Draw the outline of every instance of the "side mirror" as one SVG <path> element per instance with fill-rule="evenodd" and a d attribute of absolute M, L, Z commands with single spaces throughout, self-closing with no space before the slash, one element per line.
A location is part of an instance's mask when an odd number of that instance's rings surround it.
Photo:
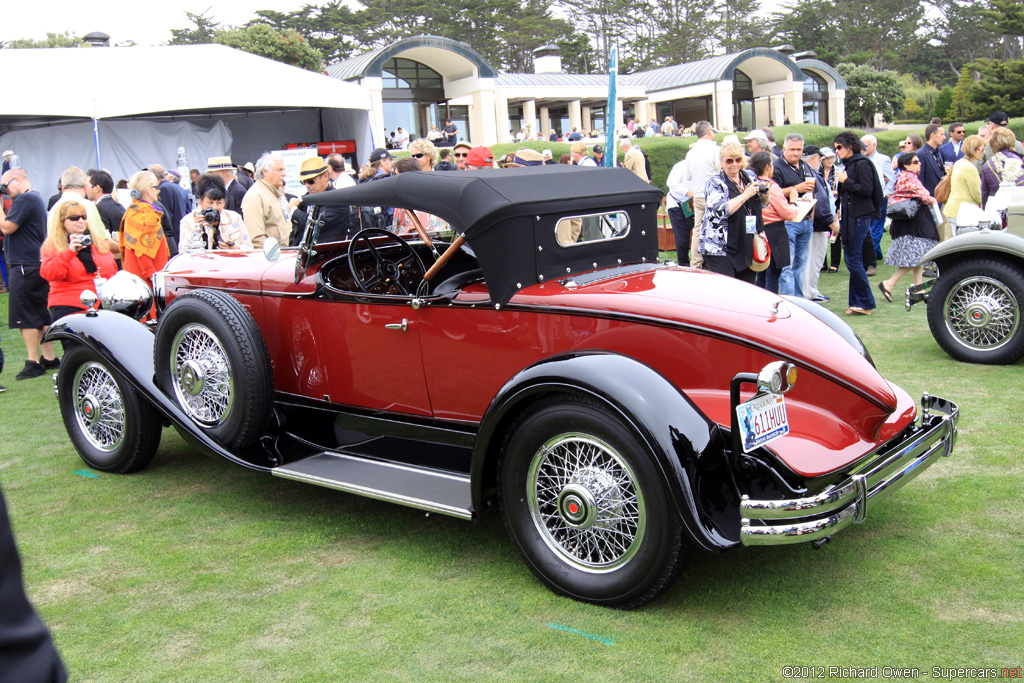
<path fill-rule="evenodd" d="M 263 247 L 263 252 L 268 261 L 272 263 L 276 262 L 281 257 L 281 247 L 278 241 L 275 238 L 271 237 L 265 240 Z"/>

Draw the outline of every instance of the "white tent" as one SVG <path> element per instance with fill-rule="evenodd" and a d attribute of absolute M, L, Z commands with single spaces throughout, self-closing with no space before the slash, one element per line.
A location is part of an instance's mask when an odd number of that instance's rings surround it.
<path fill-rule="evenodd" d="M 0 50 L 5 97 L 0 108 L 0 148 L 14 150 L 34 185 L 44 193 L 55 191 L 57 177 L 68 166 L 107 168 L 117 181 L 152 163 L 175 167 L 178 147 L 184 147 L 190 167 L 204 169 L 207 157 L 229 155 L 238 163 L 255 160 L 264 151 L 282 148 L 289 143 L 355 139 L 359 161 L 365 161 L 372 149 L 368 89 L 220 45 L 190 46 L 115 47 Z M 98 133 L 100 160 L 95 156 Z"/>

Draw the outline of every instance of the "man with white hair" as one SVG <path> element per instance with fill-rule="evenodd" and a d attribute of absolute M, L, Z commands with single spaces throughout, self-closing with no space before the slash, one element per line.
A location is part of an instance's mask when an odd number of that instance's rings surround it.
<path fill-rule="evenodd" d="M 749 156 L 761 151 L 771 152 L 772 148 L 767 136 L 763 130 L 759 129 L 755 129 L 742 138 L 746 143 Z"/>
<path fill-rule="evenodd" d="M 623 164 L 625 168 L 631 171 L 646 182 L 649 182 L 645 166 L 645 162 L 643 154 L 639 149 L 633 146 L 629 139 L 623 139 L 620 144 L 623 154 Z"/>
<path fill-rule="evenodd" d="M 256 182 L 246 193 L 241 204 L 242 214 L 254 248 L 261 249 L 266 239 L 272 237 L 282 245 L 288 245 L 291 227 L 280 198 L 284 195 L 285 162 L 279 155 L 265 154 L 256 163 Z"/>
<path fill-rule="evenodd" d="M 894 188 L 896 175 L 891 158 L 877 150 L 877 138 L 873 135 L 868 134 L 861 137 L 864 148 L 863 155 L 874 163 L 882 184 L 883 199 L 879 216 L 871 224 L 870 233 L 873 244 L 874 256 L 874 261 L 870 263 L 866 260 L 864 265 L 868 268 L 877 267 L 877 263 L 883 256 L 880 245 L 885 231 L 886 212 L 888 197 Z"/>

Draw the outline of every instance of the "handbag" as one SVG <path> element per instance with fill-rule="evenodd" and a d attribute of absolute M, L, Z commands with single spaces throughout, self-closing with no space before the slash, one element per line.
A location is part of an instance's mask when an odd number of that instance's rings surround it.
<path fill-rule="evenodd" d="M 951 173 L 947 172 L 937 185 L 933 194 L 938 203 L 943 204 L 948 202 L 951 191 Z"/>
<path fill-rule="evenodd" d="M 892 219 L 901 220 L 908 220 L 914 218 L 921 204 L 915 199 L 909 199 L 889 204 L 887 208 L 886 215 Z"/>
<path fill-rule="evenodd" d="M 760 272 L 765 270 L 769 267 L 771 258 L 771 248 L 768 242 L 767 238 L 763 232 L 758 232 L 753 237 L 753 258 L 749 268 L 755 272 Z"/>

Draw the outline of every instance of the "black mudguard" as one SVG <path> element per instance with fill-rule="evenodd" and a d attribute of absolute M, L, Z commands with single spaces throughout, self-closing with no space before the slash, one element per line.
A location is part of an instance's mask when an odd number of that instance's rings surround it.
<path fill-rule="evenodd" d="M 700 507 L 695 492 L 702 477 L 714 478 L 715 482 L 703 481 L 703 485 L 721 486 L 727 477 L 725 452 L 726 444 L 720 429 L 666 378 L 648 366 L 632 358 L 604 352 L 581 352 L 544 360 L 520 372 L 506 384 L 492 401 L 481 424 L 473 454 L 472 475 L 475 510 L 482 509 L 484 484 L 495 470 L 501 444 L 508 426 L 519 412 L 542 395 L 554 393 L 578 393 L 594 398 L 618 414 L 647 444 L 670 487 L 675 504 L 694 542 L 711 551 L 737 546 Z"/>
<path fill-rule="evenodd" d="M 108 362 L 110 369 L 118 373 L 160 412 L 192 446 L 211 455 L 215 455 L 247 468 L 266 471 L 271 469 L 250 462 L 224 447 L 206 433 L 180 410 L 176 402 L 158 387 L 155 381 L 154 352 L 155 333 L 150 327 L 122 314 L 104 310 L 65 316 L 50 326 L 43 341 L 66 340 L 84 344 L 98 353 Z"/>

